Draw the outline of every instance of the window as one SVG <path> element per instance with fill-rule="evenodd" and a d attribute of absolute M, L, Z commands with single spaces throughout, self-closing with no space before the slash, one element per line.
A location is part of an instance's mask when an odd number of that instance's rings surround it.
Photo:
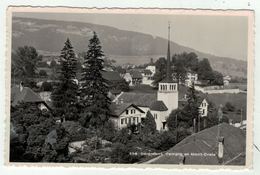
<path fill-rule="evenodd" d="M 136 119 L 135 121 L 136 117 L 133 117 L 133 121 L 134 125 L 135 123 Z"/>
<path fill-rule="evenodd" d="M 126 114 L 128 114 L 128 110 L 126 110 Z"/>
<path fill-rule="evenodd" d="M 124 122 L 124 119 L 121 119 L 121 126 Z"/>
<path fill-rule="evenodd" d="M 176 90 L 176 85 L 174 85 L 173 89 Z"/>
<path fill-rule="evenodd" d="M 125 118 L 125 124 L 127 124 L 127 118 Z"/>
<path fill-rule="evenodd" d="M 154 119 L 157 119 L 157 114 L 155 112 L 154 117 Z"/>
<path fill-rule="evenodd" d="M 137 116 L 137 125 L 139 122 L 139 118 Z"/>
<path fill-rule="evenodd" d="M 202 110 L 202 115 L 206 114 L 205 113 L 205 109 Z"/>
<path fill-rule="evenodd" d="M 131 118 L 129 118 L 129 124 L 131 124 Z"/>

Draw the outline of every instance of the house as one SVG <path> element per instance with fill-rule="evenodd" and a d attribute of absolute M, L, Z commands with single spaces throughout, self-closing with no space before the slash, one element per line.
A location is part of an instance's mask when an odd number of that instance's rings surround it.
<path fill-rule="evenodd" d="M 113 116 L 115 117 L 111 117 L 111 119 L 113 122 L 116 128 L 121 129 L 133 124 L 137 125 L 137 124 L 141 123 L 142 119 L 145 118 L 145 112 L 137 106 L 133 104 L 129 103 L 123 103 L 119 104 L 112 104 L 111 107 L 112 111 L 114 111 Z"/>
<path fill-rule="evenodd" d="M 206 99 L 205 97 L 200 103 L 199 110 L 200 108 L 200 113 L 201 117 L 206 117 L 208 114 L 208 107 L 209 105 L 207 100 Z"/>
<path fill-rule="evenodd" d="M 36 93 L 31 89 L 28 87 L 24 87 L 22 81 L 19 86 L 15 86 L 11 88 L 11 106 L 14 107 L 18 105 L 18 104 L 22 102 L 27 103 L 32 103 L 37 104 L 40 110 L 48 110 L 50 109 L 46 102 Z"/>
<path fill-rule="evenodd" d="M 123 77 L 125 80 L 129 85 L 129 86 L 133 86 L 133 82 L 131 74 L 128 72 L 126 73 L 125 73 Z"/>
<path fill-rule="evenodd" d="M 148 69 L 144 69 L 142 72 L 142 84 L 148 85 L 152 86 L 153 80 L 153 75 L 152 71 Z"/>
<path fill-rule="evenodd" d="M 223 82 L 225 86 L 228 86 L 231 80 L 231 77 L 227 75 L 228 76 L 224 76 L 223 78 Z"/>
<path fill-rule="evenodd" d="M 163 154 L 144 163 L 153 164 L 170 164 L 193 165 L 245 165 L 246 135 L 245 131 L 232 126 L 226 123 L 222 123 L 211 127 L 189 136 L 184 139 Z"/>
<path fill-rule="evenodd" d="M 198 83 L 198 74 L 194 72 L 190 71 L 188 71 L 186 75 L 185 84 L 187 86 L 191 86 L 193 83 L 196 84 Z"/>
<path fill-rule="evenodd" d="M 132 84 L 134 85 L 138 85 L 142 83 L 142 77 L 143 79 L 141 72 L 137 70 L 134 70 L 130 71 L 130 72 L 132 79 Z"/>
<path fill-rule="evenodd" d="M 146 70 L 150 70 L 152 73 L 153 76 L 156 72 L 156 66 L 151 63 L 153 65 L 148 65 L 146 68 Z"/>

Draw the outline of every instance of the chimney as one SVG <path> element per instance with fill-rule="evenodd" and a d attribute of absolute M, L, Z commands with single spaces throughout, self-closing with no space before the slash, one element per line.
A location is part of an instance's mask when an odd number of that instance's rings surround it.
<path fill-rule="evenodd" d="M 219 163 L 222 163 L 223 162 L 224 150 L 224 137 L 219 137 L 218 140 L 218 157 Z"/>
<path fill-rule="evenodd" d="M 21 81 L 19 87 L 21 93 L 23 89 L 23 82 Z"/>

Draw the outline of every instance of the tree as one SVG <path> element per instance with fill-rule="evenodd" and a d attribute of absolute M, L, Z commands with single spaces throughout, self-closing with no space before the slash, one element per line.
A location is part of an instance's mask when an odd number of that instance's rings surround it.
<path fill-rule="evenodd" d="M 207 58 L 202 59 L 204 60 L 199 61 L 198 66 L 198 78 L 201 80 L 208 80 L 212 81 L 214 78 L 213 71 L 209 62 Z"/>
<path fill-rule="evenodd" d="M 47 111 L 42 111 L 38 108 L 37 104 L 31 103 L 22 103 L 11 109 L 11 120 L 13 135 L 12 139 L 10 143 L 10 161 L 27 162 L 38 162 L 42 161 L 55 162 L 61 162 L 68 161 L 68 148 L 69 138 L 67 134 L 64 130 L 61 125 L 57 124 L 56 123 L 51 113 Z M 47 138 L 54 133 L 55 131 L 55 136 L 51 139 Z"/>
<path fill-rule="evenodd" d="M 166 77 L 166 68 L 167 62 L 165 58 L 164 57 L 160 57 L 155 63 L 156 68 L 156 72 L 153 78 L 154 79 L 153 84 L 154 86 L 158 86 L 158 83 Z"/>
<path fill-rule="evenodd" d="M 223 81 L 223 76 L 220 72 L 214 71 L 213 70 L 213 74 L 214 78 L 210 83 L 214 85 L 223 85 L 224 84 Z"/>
<path fill-rule="evenodd" d="M 189 121 L 188 122 L 189 126 L 192 126 L 193 124 L 194 130 L 196 133 L 198 130 L 199 114 L 200 116 L 199 107 L 200 105 L 198 101 L 199 101 L 199 97 L 198 97 L 194 87 L 194 84 L 192 84 L 192 86 L 188 89 L 188 93 L 187 95 L 188 101 L 187 105 L 185 105 L 184 109 L 183 109 L 185 117 L 188 118 Z M 194 122 L 195 120 L 195 125 L 194 125 L 193 121 Z"/>
<path fill-rule="evenodd" d="M 54 90 L 51 96 L 55 110 L 54 111 L 56 115 L 60 117 L 65 118 L 68 120 L 76 120 L 77 118 L 78 86 L 75 80 L 76 78 L 76 70 L 75 72 L 77 62 L 74 51 L 69 39 L 67 39 L 63 48 L 61 52 L 60 58 L 61 66 L 59 81 L 60 81 L 56 87 L 54 87 Z"/>
<path fill-rule="evenodd" d="M 86 122 L 84 123 L 88 123 L 96 128 L 103 127 L 105 123 L 109 120 L 110 113 L 110 107 L 111 101 L 108 96 L 109 89 L 106 80 L 102 76 L 101 72 L 103 68 L 103 64 L 104 60 L 103 59 L 104 55 L 100 43 L 99 39 L 95 31 L 93 37 L 89 41 L 88 50 L 84 58 L 84 66 L 82 76 L 83 78 L 81 79 L 82 83 L 81 94 L 81 104 L 83 107 L 83 112 L 82 117 L 84 117 Z"/>
<path fill-rule="evenodd" d="M 54 68 L 58 65 L 57 64 L 55 60 L 52 60 L 50 64 L 51 69 L 52 68 Z"/>
<path fill-rule="evenodd" d="M 156 132 L 156 124 L 155 120 L 150 111 L 148 111 L 145 118 L 144 119 L 142 123 L 143 127 L 141 131 L 142 131 L 142 133 L 146 135 L 148 134 L 152 134 Z"/>
<path fill-rule="evenodd" d="M 34 78 L 36 74 L 37 67 L 36 66 L 39 60 L 40 61 L 41 60 L 41 56 L 38 53 L 34 47 L 28 46 L 23 46 L 25 47 L 20 47 L 14 52 L 12 54 L 12 79 L 15 79 L 15 81 L 23 81 L 24 85 L 32 88 L 35 83 L 31 82 L 33 81 L 32 78 Z"/>
<path fill-rule="evenodd" d="M 178 126 L 179 125 L 177 125 L 179 121 L 178 122 L 178 117 L 179 119 L 183 118 L 182 110 L 178 109 L 177 109 L 175 110 L 174 110 L 170 113 L 169 118 L 168 116 L 166 123 L 167 121 L 167 126 L 170 132 L 171 131 L 175 131 Z"/>

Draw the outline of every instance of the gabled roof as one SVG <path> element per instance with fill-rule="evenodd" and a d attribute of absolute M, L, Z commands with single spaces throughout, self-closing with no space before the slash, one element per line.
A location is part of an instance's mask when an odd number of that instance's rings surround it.
<path fill-rule="evenodd" d="M 165 105 L 163 101 L 157 101 L 159 100 L 155 101 L 151 104 L 150 109 L 154 111 L 167 111 L 168 109 Z"/>
<path fill-rule="evenodd" d="M 103 77 L 103 78 L 109 81 L 121 81 L 122 79 L 119 73 L 120 72 L 114 71 L 103 71 L 101 72 Z"/>
<path fill-rule="evenodd" d="M 153 102 L 157 100 L 157 94 L 153 93 L 143 93 L 127 92 L 123 92 L 121 96 L 119 98 L 118 96 L 118 101 L 123 101 L 123 103 L 130 103 L 134 104 L 138 106 L 146 107 L 150 107 Z"/>
<path fill-rule="evenodd" d="M 185 164 L 213 165 L 219 164 L 217 156 L 218 150 L 218 144 L 217 139 L 218 127 L 217 125 L 210 128 L 206 129 L 187 137 L 183 140 L 167 151 L 167 153 L 178 153 L 185 154 L 183 153 L 190 154 L 185 156 Z M 224 137 L 224 149 L 223 164 L 233 164 L 234 165 L 241 164 L 245 165 L 245 157 L 241 156 L 245 153 L 246 144 L 245 133 L 243 130 L 234 127 L 226 123 L 222 123 L 219 125 L 220 131 L 220 136 Z M 179 164 L 180 162 L 181 156 L 172 156 L 162 155 L 151 160 L 145 163 L 160 164 Z M 206 154 L 204 153 L 212 154 L 212 156 L 192 156 L 191 153 L 199 153 Z"/>
<path fill-rule="evenodd" d="M 141 79 L 142 77 L 142 76 L 141 72 L 136 70 L 132 70 L 130 73 L 133 79 Z"/>
<path fill-rule="evenodd" d="M 142 113 L 144 113 L 144 111 L 142 110 L 134 104 L 128 103 L 122 103 L 120 104 L 111 104 L 110 108 L 113 112 L 114 115 L 119 116 L 128 108 L 131 107 L 133 107 Z"/>
<path fill-rule="evenodd" d="M 31 89 L 27 87 L 23 87 L 22 91 L 20 91 L 20 88 L 16 86 L 11 89 L 11 104 L 12 106 L 16 106 L 18 103 L 23 102 L 34 102 L 38 103 L 41 102 L 45 103 L 44 100 L 42 100 L 40 96 Z"/>
<path fill-rule="evenodd" d="M 151 70 L 147 69 L 144 69 L 142 72 L 145 74 L 151 75 L 152 74 Z"/>

